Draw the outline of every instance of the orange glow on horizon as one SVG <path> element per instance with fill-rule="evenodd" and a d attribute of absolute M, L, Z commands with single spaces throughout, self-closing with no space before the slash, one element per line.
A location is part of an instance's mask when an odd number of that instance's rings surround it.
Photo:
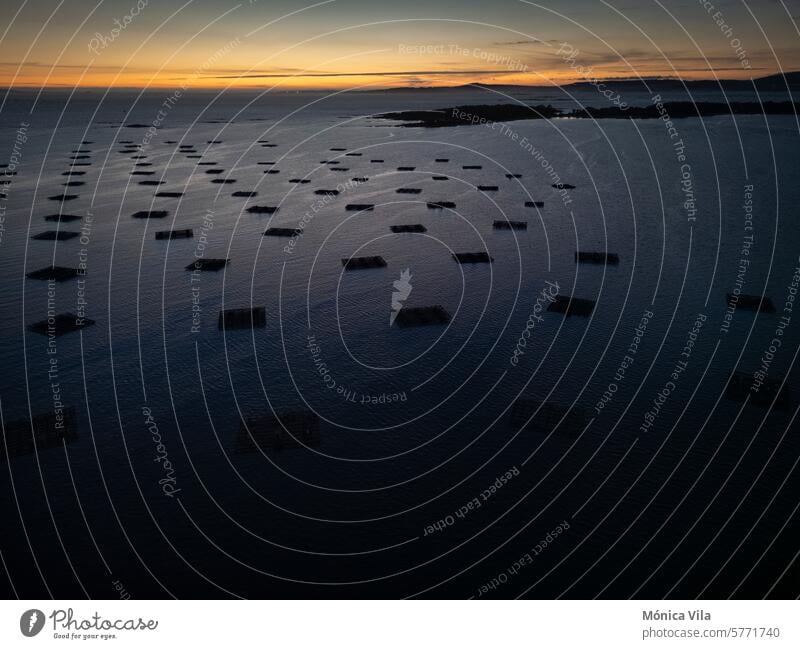
<path fill-rule="evenodd" d="M 749 79 L 800 68 L 796 34 L 779 7 L 768 7 L 766 22 L 755 22 L 744 8 L 725 12 L 737 29 L 729 34 L 712 19 L 693 24 L 691 34 L 664 12 L 638 12 L 642 30 L 633 28 L 627 16 L 590 0 L 575 1 L 577 22 L 546 8 L 518 2 L 487 4 L 461 0 L 438 3 L 412 1 L 399 5 L 358 0 L 325 1 L 300 9 L 290 0 L 255 1 L 228 5 L 209 0 L 145 2 L 133 13 L 129 0 L 106 0 L 88 14 L 69 2 L 50 7 L 45 0 L 25 1 L 4 38 L 5 55 L 0 63 L 0 86 L 18 88 L 47 88 L 274 89 L 278 91 L 445 87 L 474 83 L 543 86 L 561 85 L 595 79 L 678 78 L 687 80 Z M 696 7 L 686 7 L 686 15 L 695 19 Z M 771 38 L 765 43 L 763 31 L 768 26 Z"/>
<path fill-rule="evenodd" d="M 183 70 L 169 71 L 122 71 L 118 72 L 83 70 L 22 70 L 17 74 L 16 70 L 0 65 L 0 86 L 19 88 L 105 88 L 218 89 L 262 89 L 272 88 L 276 91 L 320 91 L 324 90 L 438 87 L 451 87 L 477 83 L 495 85 L 559 86 L 587 80 L 559 69 L 541 70 L 537 72 L 496 72 L 459 74 L 457 70 L 430 71 L 423 76 L 410 72 L 388 71 L 383 75 L 378 71 L 343 73 L 325 76 L 314 74 L 255 73 L 233 74 L 224 70 L 214 73 L 210 71 L 200 74 Z M 652 68 L 626 73 L 619 69 L 606 71 L 596 70 L 593 75 L 599 80 L 635 79 L 637 74 L 644 78 L 680 78 L 684 80 L 747 79 L 770 75 L 766 70 L 760 74 L 746 74 L 742 71 L 730 70 L 714 72 L 693 70 L 684 72 L 661 68 Z"/>

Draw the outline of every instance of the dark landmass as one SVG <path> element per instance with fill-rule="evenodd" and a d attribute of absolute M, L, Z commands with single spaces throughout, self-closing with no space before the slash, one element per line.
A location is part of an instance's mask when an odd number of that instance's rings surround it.
<path fill-rule="evenodd" d="M 710 79 L 688 80 L 667 77 L 661 78 L 648 77 L 642 78 L 629 78 L 601 79 L 605 87 L 619 91 L 646 92 L 656 93 L 671 91 L 684 91 L 697 92 L 707 90 L 746 91 L 755 89 L 761 92 L 796 90 L 800 90 L 800 71 L 793 71 L 782 74 L 776 74 L 750 79 Z M 591 83 L 584 81 L 578 81 L 561 85 L 496 84 L 473 83 L 454 86 L 435 86 L 397 87 L 380 90 L 366 90 L 362 92 L 382 92 L 386 93 L 405 92 L 446 92 L 457 90 L 479 89 L 509 91 L 539 90 L 552 91 L 559 88 L 580 89 L 593 87 Z"/>
<path fill-rule="evenodd" d="M 775 74 L 752 79 L 720 79 L 683 80 L 676 78 L 615 79 L 604 81 L 606 85 L 618 90 L 640 90 L 644 88 L 654 92 L 658 92 L 687 89 L 694 92 L 705 90 L 746 91 L 754 88 L 761 92 L 795 90 L 800 89 L 800 72 L 794 71 L 783 74 Z M 591 83 L 583 82 L 570 84 L 571 87 L 591 87 Z"/>
<path fill-rule="evenodd" d="M 550 105 L 533 105 L 529 106 L 517 104 L 467 105 L 431 110 L 411 110 L 377 114 L 374 118 L 404 122 L 401 126 L 430 128 L 481 124 L 522 120 L 563 118 L 568 119 L 622 119 L 626 118 L 641 119 L 674 119 L 694 117 L 707 117 L 721 115 L 794 115 L 800 111 L 800 103 L 787 101 L 783 102 L 729 102 L 667 102 L 663 104 L 640 107 L 630 106 L 625 108 L 615 107 L 596 108 L 589 107 L 566 111 L 559 110 Z"/>

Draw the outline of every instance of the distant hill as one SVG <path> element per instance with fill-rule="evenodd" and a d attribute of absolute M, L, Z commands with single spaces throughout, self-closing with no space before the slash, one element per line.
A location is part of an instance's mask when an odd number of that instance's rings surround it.
<path fill-rule="evenodd" d="M 684 80 L 673 78 L 621 79 L 603 80 L 604 85 L 611 89 L 634 91 L 650 90 L 656 92 L 675 90 L 681 90 L 685 87 L 692 91 L 723 89 L 733 91 L 749 90 L 754 86 L 760 91 L 777 91 L 796 90 L 800 91 L 800 70 L 781 74 L 775 74 L 753 79 L 725 79 L 717 81 L 712 79 L 696 80 Z M 557 86 L 508 84 L 491 84 L 475 83 L 445 87 L 399 87 L 386 89 L 378 92 L 419 91 L 427 92 L 461 90 L 476 88 L 505 91 L 539 89 L 552 91 Z M 588 82 L 575 82 L 560 86 L 566 88 L 575 88 L 592 87 Z"/>
<path fill-rule="evenodd" d="M 778 74 L 752 79 L 695 80 L 665 79 L 645 79 L 648 88 L 655 91 L 666 90 L 680 90 L 686 87 L 693 91 L 706 89 L 715 90 L 721 88 L 725 90 L 748 90 L 754 87 L 760 91 L 785 91 L 787 87 L 791 90 L 800 90 L 800 72 L 789 72 L 784 75 Z M 622 90 L 627 89 L 633 90 L 644 88 L 644 82 L 637 79 L 613 80 L 604 82 L 609 87 Z M 582 82 L 568 85 L 573 87 L 589 86 L 590 84 Z"/>

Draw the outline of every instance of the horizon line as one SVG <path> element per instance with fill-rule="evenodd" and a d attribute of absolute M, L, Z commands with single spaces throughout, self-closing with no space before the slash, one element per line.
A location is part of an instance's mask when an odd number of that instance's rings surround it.
<path fill-rule="evenodd" d="M 316 92 L 336 91 L 341 92 L 363 92 L 393 90 L 414 90 L 453 89 L 469 87 L 508 87 L 552 89 L 578 85 L 588 85 L 594 82 L 612 83 L 674 81 L 689 84 L 697 83 L 754 82 L 773 77 L 782 77 L 786 79 L 789 75 L 800 74 L 800 70 L 771 72 L 757 77 L 752 76 L 719 78 L 715 76 L 694 78 L 658 75 L 622 77 L 607 77 L 590 80 L 584 79 L 572 80 L 566 83 L 536 84 L 508 83 L 486 83 L 478 81 L 451 85 L 443 84 L 421 85 L 388 85 L 370 89 L 331 87 L 286 88 L 281 90 L 273 87 L 267 91 L 281 93 Z M 123 86 L 54 84 L 47 85 L 19 84 L 14 86 L 0 85 L 0 89 L 9 92 L 15 90 L 33 90 L 37 91 L 58 90 L 130 90 L 135 91 L 158 90 L 166 88 L 181 88 L 180 82 L 174 85 L 127 85 Z M 265 85 L 240 86 L 200 85 L 194 83 L 192 87 L 183 87 L 182 90 L 188 92 L 221 90 L 250 91 L 267 89 Z M 251 77 L 213 77 L 227 79 L 286 78 L 285 76 L 264 74 Z M 366 73 L 354 73 L 350 74 L 338 74 L 335 76 L 362 76 Z M 385 74 L 387 77 L 412 73 L 397 72 Z M 301 78 L 307 75 L 296 75 Z"/>

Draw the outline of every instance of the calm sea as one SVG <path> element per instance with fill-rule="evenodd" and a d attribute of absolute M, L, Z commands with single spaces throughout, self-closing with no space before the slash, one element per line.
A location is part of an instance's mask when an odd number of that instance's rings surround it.
<path fill-rule="evenodd" d="M 2 104 L 0 163 L 8 164 L 0 230 L 0 401 L 3 425 L 74 406 L 77 435 L 67 443 L 3 459 L 0 483 L 5 596 L 114 598 L 120 583 L 132 597 L 757 597 L 797 595 L 798 482 L 797 371 L 800 313 L 792 311 L 800 264 L 798 122 L 794 116 L 726 116 L 703 119 L 515 121 L 504 125 L 419 129 L 369 117 L 383 111 L 501 102 L 604 105 L 592 88 L 577 93 L 464 89 L 333 94 L 292 94 L 59 91 L 10 93 Z M 272 414 L 314 413 L 320 424 L 312 444 L 262 452 L 243 452 L 241 419 Z M 772 407 L 732 399 L 729 376 L 739 371 L 749 382 L 759 370 L 766 382 L 785 379 L 786 396 Z M 25 329 L 49 313 L 80 313 L 95 325 L 53 339 Z M 402 327 L 389 322 L 398 309 L 436 305 L 452 316 L 446 325 Z M 220 310 L 264 306 L 265 327 L 220 331 Z M 551 292 L 596 302 L 588 317 L 547 311 Z M 727 293 L 769 296 L 776 312 L 728 309 Z M 81 269 L 81 276 L 54 284 L 25 275 L 52 265 Z M 381 256 L 386 266 L 344 272 L 342 258 Z M 616 253 L 618 264 L 576 264 L 575 251 Z M 231 260 L 218 272 L 185 270 L 196 258 Z M 453 253 L 488 253 L 493 263 L 457 264 Z M 34 240 L 33 235 L 55 229 L 80 233 L 65 241 Z M 191 239 L 155 240 L 156 230 L 193 229 Z M 544 402 L 537 427 L 526 425 L 525 407 Z M 264 237 L 269 228 L 302 228 L 294 237 Z M 528 229 L 495 229 L 494 221 L 524 221 Z M 393 233 L 390 225 L 424 225 L 425 232 Z M 167 211 L 165 218 L 132 218 L 137 211 Z M 646 92 L 624 97 L 630 105 L 650 103 Z M 247 212 L 253 205 L 279 208 L 273 214 Z M 59 223 L 44 218 L 58 213 L 80 217 Z M 454 208 L 429 209 L 428 201 L 450 201 Z M 374 205 L 371 211 L 346 211 L 347 204 Z M 725 100 L 720 94 L 702 93 L 696 100 Z M 338 188 L 336 198 L 314 193 Z"/>

